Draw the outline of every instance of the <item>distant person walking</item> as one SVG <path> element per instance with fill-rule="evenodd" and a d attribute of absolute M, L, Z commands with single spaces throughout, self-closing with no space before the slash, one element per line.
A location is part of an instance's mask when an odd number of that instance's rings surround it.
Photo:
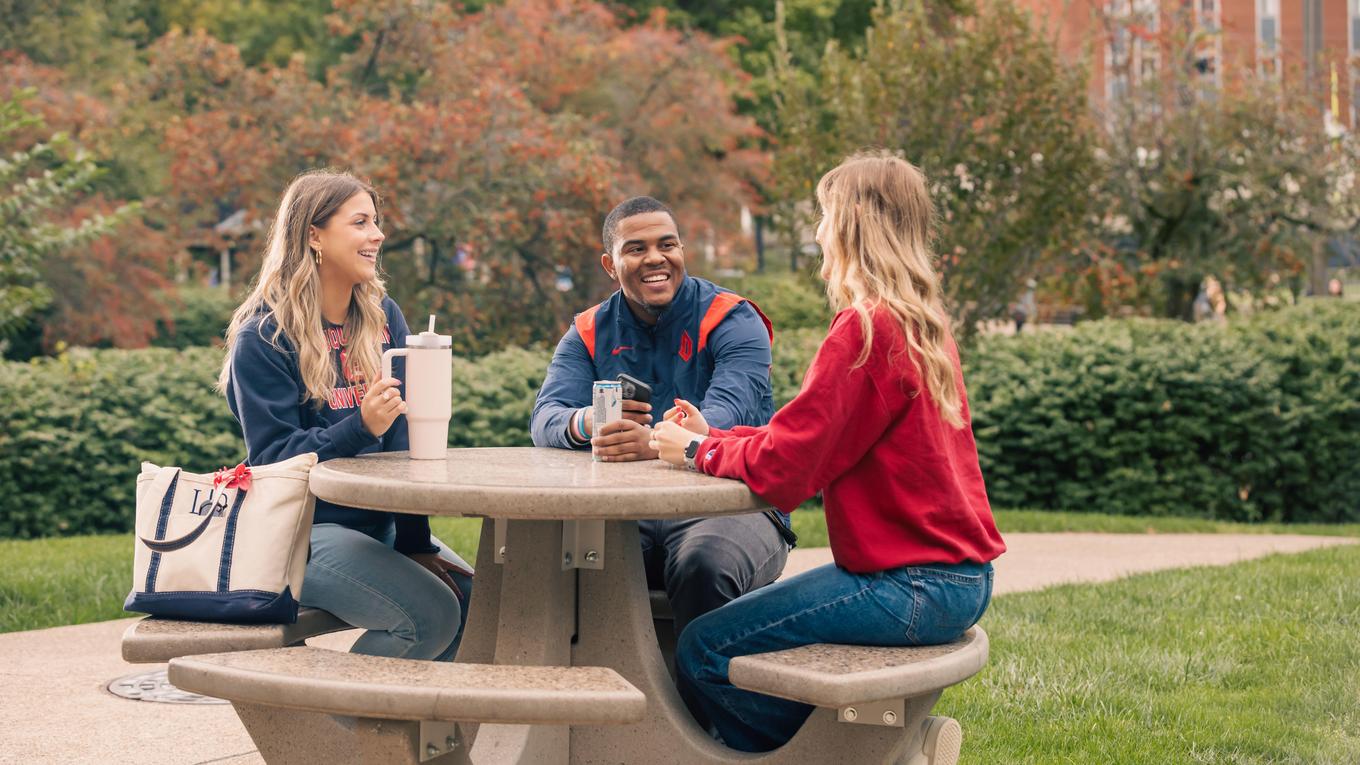
<path fill-rule="evenodd" d="M 1031 277 L 1025 284 L 1026 289 L 1012 308 L 1011 317 L 1015 323 L 1015 333 L 1019 334 L 1027 322 L 1034 320 L 1037 313 L 1037 304 L 1035 292 L 1038 283 Z"/>
<path fill-rule="evenodd" d="M 1220 282 L 1214 276 L 1207 276 L 1202 280 L 1200 290 L 1191 306 L 1194 322 L 1211 321 L 1223 321 L 1226 317 L 1226 302 Z"/>

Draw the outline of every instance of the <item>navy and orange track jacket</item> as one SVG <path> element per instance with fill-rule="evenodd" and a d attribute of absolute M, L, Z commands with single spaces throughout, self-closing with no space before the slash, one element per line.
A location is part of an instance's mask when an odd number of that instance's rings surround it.
<path fill-rule="evenodd" d="M 591 403 L 593 381 L 616 379 L 619 373 L 628 373 L 652 386 L 653 417 L 658 420 L 675 398 L 684 398 L 697 406 L 712 427 L 757 426 L 768 422 L 774 411 L 770 373 L 773 332 L 768 321 L 754 304 L 703 279 L 686 275 L 671 305 L 659 318 L 655 326 L 647 326 L 633 315 L 620 291 L 578 316 L 557 346 L 531 416 L 531 432 L 534 445 L 582 449 L 566 433 L 572 413 Z"/>

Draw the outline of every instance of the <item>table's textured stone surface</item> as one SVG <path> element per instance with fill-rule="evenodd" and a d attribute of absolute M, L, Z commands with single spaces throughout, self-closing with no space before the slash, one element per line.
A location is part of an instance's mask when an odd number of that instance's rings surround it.
<path fill-rule="evenodd" d="M 732 659 L 729 670 L 732 683 L 739 687 L 821 706 L 832 706 L 894 698 L 905 698 L 939 690 L 969 677 L 985 664 L 988 652 L 986 633 L 974 626 L 957 641 L 945 645 L 910 647 L 884 647 L 818 644 Z"/>
<path fill-rule="evenodd" d="M 702 475 L 657 461 L 609 463 L 593 461 L 589 452 L 533 447 L 517 448 L 450 449 L 445 460 L 411 460 L 405 451 L 329 460 L 312 469 L 310 488 L 320 498 L 345 505 L 420 514 L 530 519 L 638 519 L 730 514 L 762 509 L 767 506 L 741 482 Z"/>
<path fill-rule="evenodd" d="M 434 662 L 359 655 L 308 647 L 189 656 L 172 661 L 169 678 L 179 687 L 235 701 L 356 716 L 397 719 L 472 720 L 515 723 L 579 723 L 600 724 L 640 719 L 646 704 L 643 694 L 608 667 L 523 666 Z"/>

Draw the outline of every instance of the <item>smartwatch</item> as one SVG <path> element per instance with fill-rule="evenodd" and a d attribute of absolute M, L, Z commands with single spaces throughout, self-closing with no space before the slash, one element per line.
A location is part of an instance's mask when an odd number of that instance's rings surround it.
<path fill-rule="evenodd" d="M 685 467 L 693 471 L 699 472 L 696 462 L 696 457 L 704 439 L 694 439 L 685 447 L 684 454 L 684 459 Z"/>

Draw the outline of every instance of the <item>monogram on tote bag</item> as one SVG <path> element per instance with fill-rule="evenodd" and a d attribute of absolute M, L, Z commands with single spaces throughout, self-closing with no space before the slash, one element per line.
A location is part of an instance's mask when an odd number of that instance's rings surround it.
<path fill-rule="evenodd" d="M 136 490 L 136 532 L 133 587 L 124 605 L 125 610 L 170 617 L 213 621 L 295 623 L 308 552 L 315 499 L 308 490 L 308 476 L 318 457 L 310 452 L 275 464 L 251 468 L 244 464 L 209 475 L 186 473 L 179 468 L 143 463 Z"/>

